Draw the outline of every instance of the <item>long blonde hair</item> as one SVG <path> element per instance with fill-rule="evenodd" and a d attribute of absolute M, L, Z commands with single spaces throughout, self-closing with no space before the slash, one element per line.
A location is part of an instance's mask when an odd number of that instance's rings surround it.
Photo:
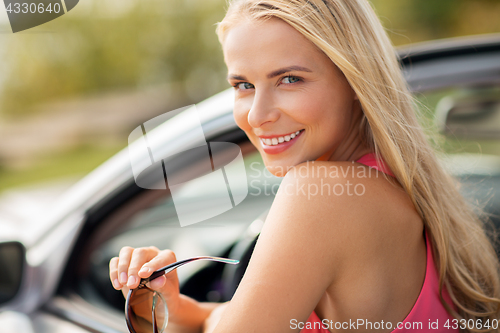
<path fill-rule="evenodd" d="M 217 33 L 222 44 L 228 30 L 243 19 L 261 20 L 279 18 L 292 26 L 326 54 L 344 74 L 359 98 L 364 114 L 361 126 L 367 143 L 379 157 L 384 159 L 413 202 L 423 221 L 430 238 L 440 279 L 441 302 L 456 319 L 498 319 L 500 312 L 500 268 L 494 249 L 486 234 L 483 222 L 459 193 L 456 181 L 446 173 L 438 162 L 436 156 L 416 118 L 415 104 L 402 73 L 394 48 L 373 9 L 367 0 L 235 0 L 230 3 L 226 17 L 218 24 Z M 445 285 L 458 312 L 454 311 L 443 299 L 442 291 Z"/>

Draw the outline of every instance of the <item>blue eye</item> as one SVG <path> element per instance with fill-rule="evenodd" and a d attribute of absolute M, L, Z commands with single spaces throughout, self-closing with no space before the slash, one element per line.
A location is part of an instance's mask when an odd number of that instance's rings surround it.
<path fill-rule="evenodd" d="M 295 83 L 300 81 L 300 78 L 293 76 L 288 76 L 284 78 L 283 78 L 282 82 L 286 84 Z"/>
<path fill-rule="evenodd" d="M 254 87 L 253 85 L 247 82 L 242 82 L 235 84 L 234 87 L 241 90 L 253 89 Z"/>

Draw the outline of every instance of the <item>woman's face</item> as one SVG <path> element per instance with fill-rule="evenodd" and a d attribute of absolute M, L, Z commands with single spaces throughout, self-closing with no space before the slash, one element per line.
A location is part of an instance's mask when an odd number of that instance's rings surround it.
<path fill-rule="evenodd" d="M 320 158 L 330 160 L 347 160 L 352 153 L 353 147 L 359 143 L 358 127 L 360 110 L 355 94 L 342 73 L 326 55 L 297 31 L 282 20 L 274 18 L 264 22 L 245 20 L 230 29 L 226 34 L 223 47 L 225 61 L 228 68 L 228 80 L 235 89 L 234 116 L 237 124 L 247 135 L 260 152 L 268 170 L 276 176 L 284 176 L 289 168 L 302 162 Z"/>

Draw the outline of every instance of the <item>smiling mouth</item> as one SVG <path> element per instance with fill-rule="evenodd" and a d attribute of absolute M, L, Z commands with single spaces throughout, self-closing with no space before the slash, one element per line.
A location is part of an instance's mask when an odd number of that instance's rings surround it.
<path fill-rule="evenodd" d="M 261 143 L 268 146 L 274 146 L 291 141 L 293 141 L 300 133 L 304 131 L 304 129 L 303 129 L 294 133 L 284 136 L 276 137 L 271 139 L 267 138 L 260 138 Z"/>

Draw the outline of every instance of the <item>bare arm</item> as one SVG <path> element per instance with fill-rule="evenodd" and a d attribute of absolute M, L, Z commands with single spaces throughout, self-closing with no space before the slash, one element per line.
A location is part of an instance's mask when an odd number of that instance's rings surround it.
<path fill-rule="evenodd" d="M 202 328 L 203 328 L 203 333 L 212 333 L 219 322 L 225 309 L 226 309 L 229 304 L 229 302 L 224 302 L 226 303 L 219 304 L 217 307 L 213 308 L 213 310 L 210 314 L 206 319 Z"/>

